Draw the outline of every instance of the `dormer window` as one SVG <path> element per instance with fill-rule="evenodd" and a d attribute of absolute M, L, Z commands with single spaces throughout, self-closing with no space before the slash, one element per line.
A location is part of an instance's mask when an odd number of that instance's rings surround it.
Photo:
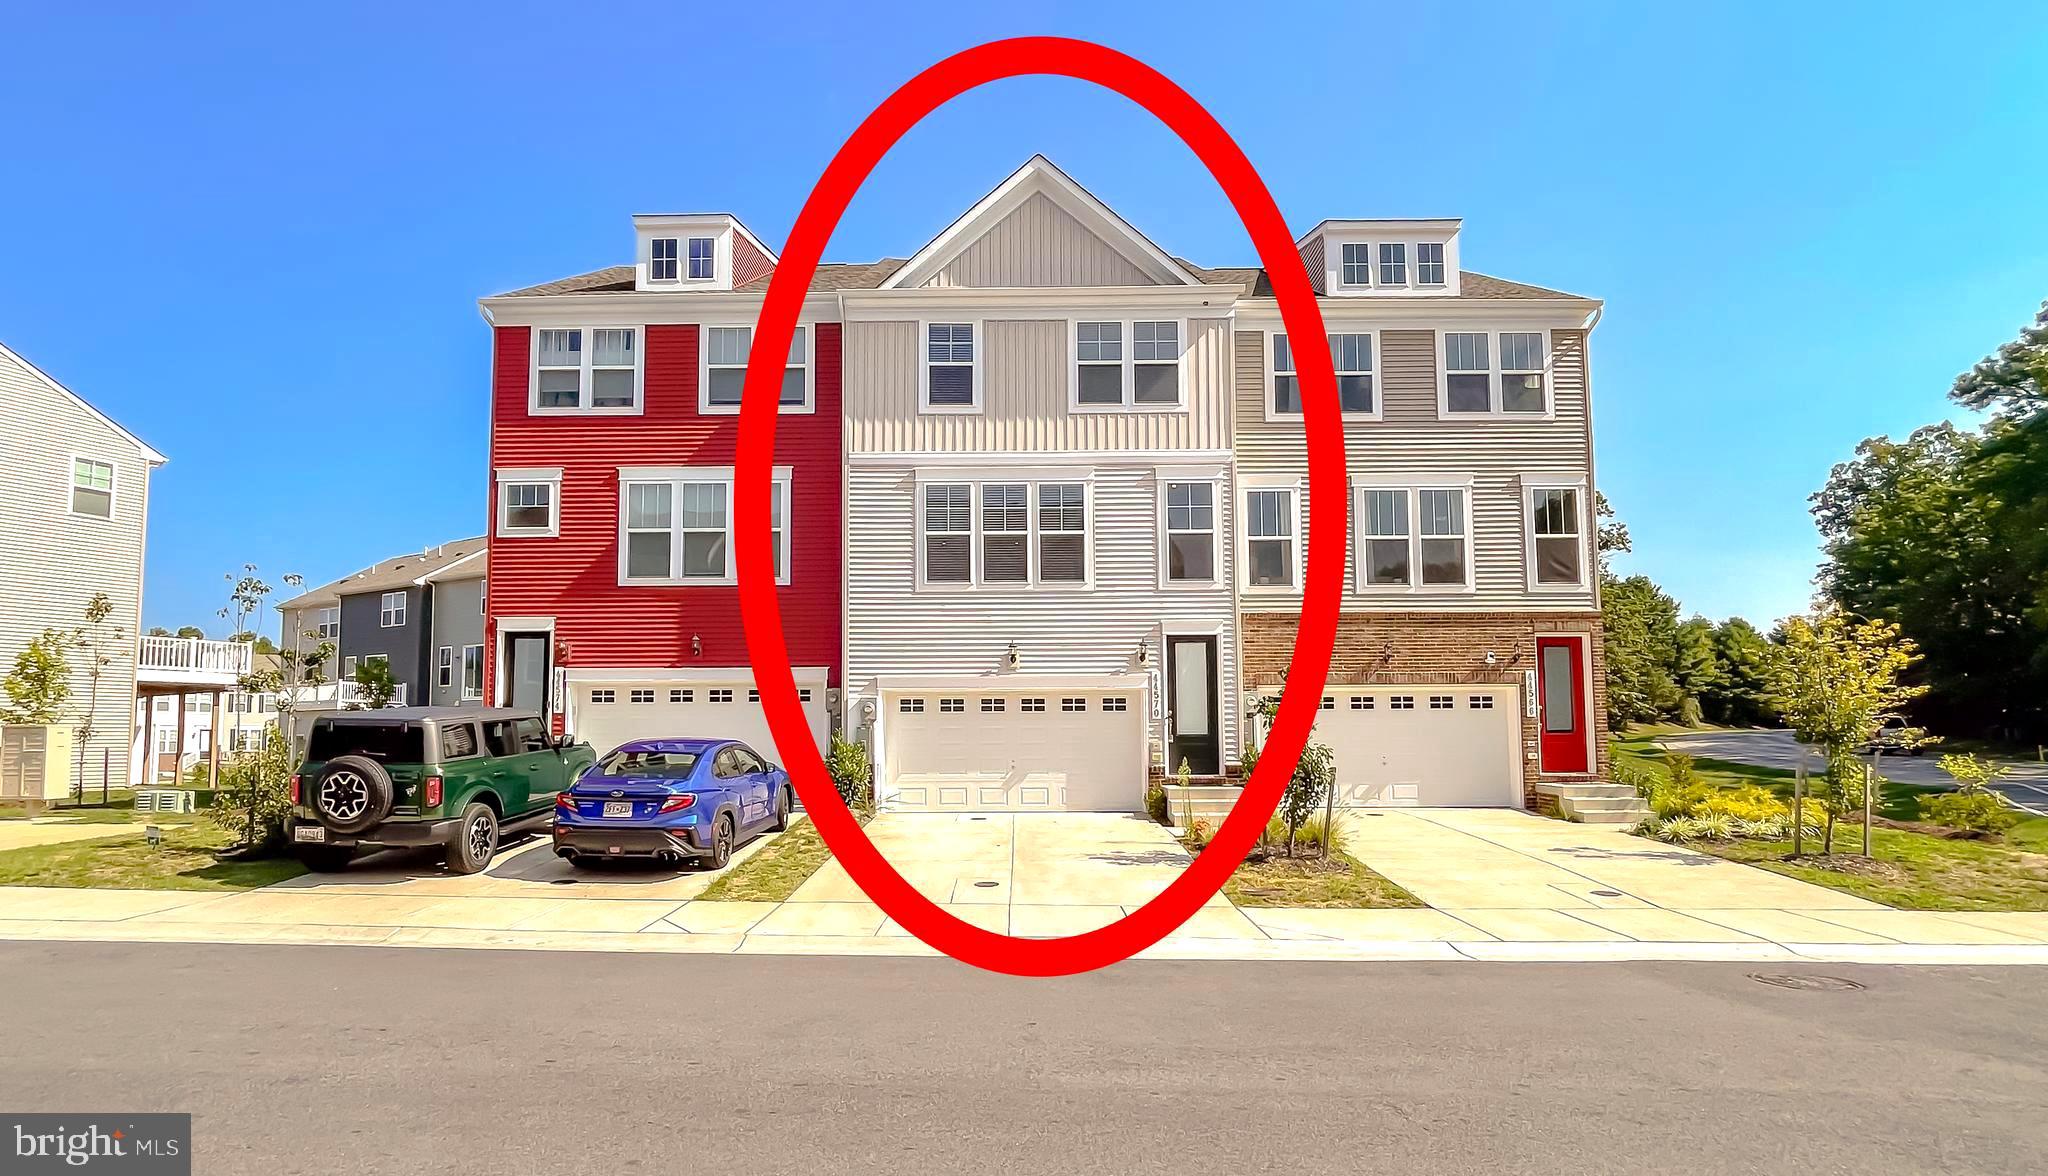
<path fill-rule="evenodd" d="M 1406 245 L 1402 243 L 1383 243 L 1378 246 L 1379 262 L 1379 281 L 1382 286 L 1403 286 L 1407 284 L 1407 266 Z"/>
<path fill-rule="evenodd" d="M 649 281 L 675 281 L 679 274 L 678 239 L 672 238 L 656 238 L 652 240 L 649 269 Z"/>
<path fill-rule="evenodd" d="M 688 275 L 691 280 L 711 280 L 715 275 L 715 237 L 690 237 L 688 241 Z"/>
<path fill-rule="evenodd" d="M 1370 284 L 1372 263 L 1370 245 L 1362 243 L 1347 243 L 1342 246 L 1342 283 L 1347 286 L 1366 286 Z"/>
<path fill-rule="evenodd" d="M 1445 269 L 1444 246 L 1441 242 L 1423 242 L 1416 245 L 1415 281 L 1418 286 L 1442 286 L 1445 282 Z"/>

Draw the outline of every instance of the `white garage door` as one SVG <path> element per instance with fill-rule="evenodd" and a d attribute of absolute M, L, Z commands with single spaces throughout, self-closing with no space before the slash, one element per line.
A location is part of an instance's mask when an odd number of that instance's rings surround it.
<path fill-rule="evenodd" d="M 993 693 L 935 691 L 891 693 L 885 697 L 883 802 L 896 809 L 936 811 L 1003 811 L 1026 810 L 1131 812 L 1141 809 L 1147 766 L 1144 693 L 1048 688 L 1034 691 Z"/>
<path fill-rule="evenodd" d="M 1338 805 L 1464 806 L 1521 806 L 1522 800 L 1518 772 L 1518 719 L 1513 688 L 1491 686 L 1406 686 L 1387 688 L 1329 688 L 1315 722 L 1315 739 L 1334 750 Z"/>
<path fill-rule="evenodd" d="M 756 695 L 747 683 L 653 682 L 575 683 L 573 725 L 576 738 L 589 742 L 600 755 L 630 740 L 653 738 L 732 738 L 744 741 L 772 761 L 780 761 Z M 828 722 L 823 690 L 813 687 L 799 688 L 814 735 L 822 747 Z"/>

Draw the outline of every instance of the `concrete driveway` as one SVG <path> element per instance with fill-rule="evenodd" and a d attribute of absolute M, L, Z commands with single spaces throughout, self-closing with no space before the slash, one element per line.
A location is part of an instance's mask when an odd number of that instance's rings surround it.
<path fill-rule="evenodd" d="M 1659 742 L 1671 749 L 1700 757 L 1793 771 L 1804 754 L 1811 772 L 1821 768 L 1820 753 L 1797 742 L 1792 733 L 1782 729 L 1683 733 L 1663 737 Z M 2048 815 L 2048 764 L 2018 762 L 2010 764 L 2011 774 L 1993 785 L 2018 807 L 2037 814 Z M 1904 784 L 1949 788 L 1954 782 L 1936 766 L 1941 751 L 1938 744 L 1919 757 L 1887 756 L 1880 762 L 1884 777 Z"/>
<path fill-rule="evenodd" d="M 1013 936 L 1066 936 L 1105 926 L 1158 895 L 1182 872 L 1190 858 L 1166 829 L 1142 817 L 1097 813 L 884 814 L 866 828 L 878 849 L 919 892 L 965 921 Z M 754 934 L 840 935 L 904 933 L 865 895 L 834 858 L 753 929 Z M 1256 927 L 1219 894 L 1183 928 L 1183 934 L 1260 937 Z"/>

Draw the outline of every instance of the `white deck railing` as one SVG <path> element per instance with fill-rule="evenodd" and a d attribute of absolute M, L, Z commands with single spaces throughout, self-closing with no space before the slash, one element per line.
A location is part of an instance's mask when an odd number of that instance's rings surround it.
<path fill-rule="evenodd" d="M 140 646 L 138 668 L 144 674 L 237 679 L 249 673 L 252 665 L 252 646 L 244 642 L 158 636 L 143 636 Z"/>

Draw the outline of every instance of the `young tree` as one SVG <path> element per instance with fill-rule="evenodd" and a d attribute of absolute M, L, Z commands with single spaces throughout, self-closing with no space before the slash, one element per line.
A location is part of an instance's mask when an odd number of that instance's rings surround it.
<path fill-rule="evenodd" d="M 74 782 L 74 795 L 83 796 L 87 746 L 95 732 L 98 697 L 101 680 L 112 663 L 114 650 L 121 644 L 124 631 L 118 624 L 109 628 L 107 623 L 113 614 L 113 605 L 106 593 L 95 593 L 87 603 L 84 613 L 86 623 L 79 631 L 78 645 L 86 653 L 88 664 L 88 695 L 83 719 L 80 724 L 77 739 L 77 760 Z"/>
<path fill-rule="evenodd" d="M 81 638 L 77 630 L 47 629 L 31 640 L 17 657 L 13 670 L 0 685 L 8 697 L 8 704 L 0 707 L 0 722 L 28 725 L 49 725 L 63 722 L 70 712 L 72 698 L 70 652 L 79 645 Z"/>
<path fill-rule="evenodd" d="M 1863 766 L 1856 754 L 1927 687 L 1905 684 L 1899 679 L 1920 658 L 1912 640 L 1902 637 L 1898 626 L 1884 621 L 1854 621 L 1838 610 L 1827 609 L 1811 617 L 1791 617 L 1783 624 L 1784 654 L 1773 667 L 1771 679 L 1774 702 L 1801 742 L 1820 746 L 1828 767 L 1819 799 L 1825 813 L 1824 852 L 1831 853 L 1836 822 L 1861 810 L 1864 800 Z"/>
<path fill-rule="evenodd" d="M 178 629 L 175 636 L 184 639 L 205 639 L 204 630 L 197 626 L 187 625 Z"/>
<path fill-rule="evenodd" d="M 256 750 L 235 756 L 213 818 L 221 827 L 243 832 L 243 849 L 254 854 L 276 850 L 281 843 L 281 828 L 288 809 L 288 779 L 297 765 L 296 712 L 301 690 L 316 688 L 326 681 L 325 668 L 336 652 L 332 641 L 321 640 L 307 647 L 279 649 L 273 667 L 255 667 L 238 681 L 238 688 L 247 694 L 269 694 L 275 698 L 277 718 Z M 260 592 L 253 587 L 240 593 L 252 599 L 242 616 L 258 611 L 270 588 L 259 581 Z M 298 588 L 304 581 L 300 575 L 289 573 L 279 577 L 284 586 Z M 244 604 L 231 598 L 239 586 L 231 592 L 230 610 Z"/>
<path fill-rule="evenodd" d="M 1335 782 L 1334 752 L 1329 748 L 1312 740 L 1304 744 L 1301 756 L 1281 796 L 1276 813 L 1286 830 L 1286 853 L 1289 858 L 1296 857 L 1296 842 L 1299 831 L 1329 799 Z M 1259 693 L 1252 702 L 1249 709 L 1261 729 L 1268 729 L 1279 708 L 1279 695 Z M 1241 758 L 1242 767 L 1248 779 L 1261 756 L 1258 748 L 1248 736 L 1245 751 Z M 1326 857 L 1335 836 L 1334 829 L 1325 827 L 1321 852 Z"/>
<path fill-rule="evenodd" d="M 381 658 L 360 661 L 355 672 L 355 681 L 359 688 L 361 701 L 365 709 L 382 709 L 388 707 L 396 693 L 397 683 L 387 661 Z"/>

